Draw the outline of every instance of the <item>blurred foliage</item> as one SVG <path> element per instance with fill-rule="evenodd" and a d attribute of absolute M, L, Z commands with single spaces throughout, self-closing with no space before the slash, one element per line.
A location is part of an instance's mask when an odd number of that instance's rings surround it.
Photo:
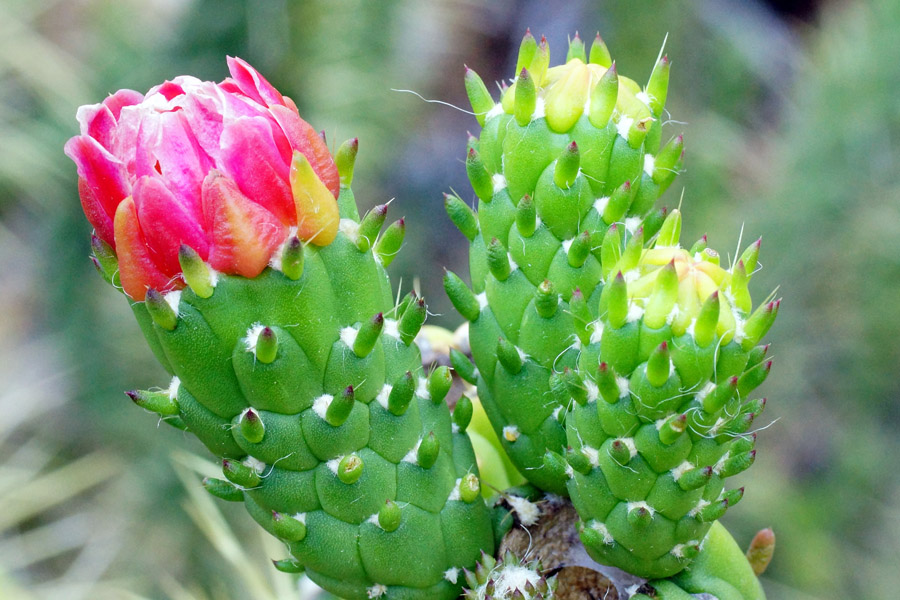
<path fill-rule="evenodd" d="M 75 170 L 60 148 L 76 132 L 75 109 L 123 86 L 141 90 L 184 72 L 219 81 L 225 74 L 224 54 L 247 58 L 298 103 L 305 118 L 325 131 L 330 145 L 358 135 L 362 141 L 354 188 L 364 208 L 395 197 L 391 212 L 408 217 L 407 248 L 391 269 L 407 288 L 416 281 L 436 316 L 432 322 L 453 328 L 459 321 L 441 292 L 442 266 L 465 272 L 465 246 L 442 212 L 441 193 L 451 188 L 471 198 L 462 163 L 466 130 L 477 126 L 468 114 L 397 89 L 467 109 L 460 68 L 465 61 L 489 81 L 512 75 L 518 41 L 527 26 L 548 36 L 553 54 L 561 61 L 568 34 L 601 31 L 624 73 L 645 80 L 661 45 L 674 61 L 668 133 L 686 133 L 686 170 L 664 201 L 675 205 L 683 188 L 687 235 L 711 232 L 710 243 L 727 253 L 739 236 L 764 235 L 763 270 L 753 281 L 759 297 L 777 285 L 787 301 L 772 336 L 777 367 L 767 385 L 772 426 L 760 433 L 760 462 L 747 476 L 747 497 L 726 522 L 746 544 L 754 530 L 771 524 L 778 535 L 778 550 L 765 582 L 771 598 L 895 597 L 900 585 L 900 477 L 892 459 L 900 455 L 897 365 L 900 361 L 900 314 L 894 308 L 900 275 L 900 173 L 900 5 L 892 0 L 825 3 L 819 16 L 805 23 L 783 20 L 759 4 L 731 0 L 684 3 L 475 1 L 118 0 L 5 0 L 0 6 L 0 238 L 4 392 L 0 399 L 0 503 L 18 507 L 0 521 L 0 597 L 21 598 L 138 597 L 209 598 L 284 597 L 293 582 L 264 565 L 266 557 L 281 558 L 238 507 L 201 501 L 191 471 L 194 459 L 169 460 L 173 448 L 203 453 L 198 444 L 130 406 L 121 390 L 165 384 L 166 377 L 146 349 L 125 302 L 103 285 L 88 263 L 88 230 L 76 198 Z M 235 539 L 260 570 L 251 576 L 235 566 Z"/>

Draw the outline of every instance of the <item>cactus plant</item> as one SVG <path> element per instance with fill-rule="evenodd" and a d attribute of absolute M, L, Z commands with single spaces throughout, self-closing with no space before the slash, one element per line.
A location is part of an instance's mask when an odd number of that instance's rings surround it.
<path fill-rule="evenodd" d="M 470 342 L 478 372 L 469 374 L 508 453 L 521 472 L 536 486 L 564 495 L 565 481 L 542 467 L 544 452 L 565 445 L 564 407 L 551 393 L 550 376 L 554 371 L 576 366 L 583 309 L 597 303 L 603 280 L 601 242 L 609 227 L 632 232 L 642 227 L 647 240 L 660 227 L 663 213 L 651 211 L 656 198 L 669 186 L 680 168 L 683 140 L 676 136 L 660 151 L 661 119 L 668 86 L 669 60 L 661 56 L 645 89 L 619 74 L 599 34 L 588 52 L 577 35 L 571 42 L 565 64 L 550 68 L 547 40 L 536 41 L 529 31 L 521 43 L 514 83 L 504 89 L 497 104 L 475 71 L 466 69 L 465 84 L 474 111 L 482 127 L 480 138 L 469 139 L 466 169 L 479 202 L 477 216 L 458 196 L 446 195 L 445 204 L 450 217 L 470 241 L 471 290 L 452 272 L 445 279 L 445 289 L 459 312 L 470 321 Z M 455 365 L 464 374 L 467 368 L 458 360 Z"/>
<path fill-rule="evenodd" d="M 360 219 L 351 188 L 357 141 L 344 143 L 333 158 L 317 132 L 299 117 L 296 107 L 244 61 L 229 58 L 231 77 L 218 84 L 182 76 L 142 94 L 121 90 L 100 104 L 79 109 L 82 132 L 65 146 L 78 167 L 81 202 L 94 228 L 93 261 L 105 278 L 124 291 L 152 350 L 174 378 L 163 390 L 129 391 L 131 399 L 169 424 L 194 434 L 222 461 L 223 479 L 206 479 L 207 491 L 227 501 L 242 501 L 253 518 L 287 545 L 292 557 L 275 564 L 284 571 L 304 571 L 322 587 L 345 598 L 455 598 L 463 585 L 462 569 L 473 568 L 481 551 L 492 552 L 493 540 L 489 512 L 481 498 L 475 457 L 465 431 L 472 411 L 452 417 L 444 400 L 452 382 L 446 366 L 424 374 L 415 338 L 427 315 L 424 300 L 412 293 L 396 304 L 384 269 L 402 245 L 403 219 L 382 230 L 388 207 L 376 206 Z"/>
<path fill-rule="evenodd" d="M 482 129 L 480 139 L 469 139 L 467 171 L 480 205 L 476 215 L 458 196 L 445 196 L 446 212 L 470 242 L 471 289 L 453 272 L 445 276 L 445 289 L 458 311 L 468 320 L 474 366 L 456 352 L 453 366 L 478 388 L 480 399 L 513 462 L 534 485 L 557 494 L 569 494 L 582 520 L 581 539 L 592 558 L 642 577 L 661 578 L 677 574 L 699 553 L 710 524 L 741 498 L 743 489 L 723 491 L 723 479 L 749 467 L 755 457 L 754 436 L 746 433 L 766 402 L 746 398 L 768 375 L 767 346 L 756 346 L 775 319 L 780 302 L 768 300 L 753 313 L 747 285 L 757 265 L 759 242 L 752 243 L 734 264 L 724 265 L 703 239 L 687 249 L 680 247 L 681 212 L 653 209 L 653 203 L 672 181 L 682 161 L 682 139 L 679 135 L 659 151 L 660 123 L 668 83 L 669 59 L 660 57 L 644 90 L 618 74 L 599 35 L 587 56 L 580 38 L 571 39 L 566 64 L 549 69 L 548 45 L 526 33 L 520 49 L 516 79 L 496 105 L 478 76 L 467 69 L 466 88 Z"/>

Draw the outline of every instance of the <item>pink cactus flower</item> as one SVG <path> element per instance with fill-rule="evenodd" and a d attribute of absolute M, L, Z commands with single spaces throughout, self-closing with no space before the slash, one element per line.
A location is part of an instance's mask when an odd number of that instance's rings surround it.
<path fill-rule="evenodd" d="M 120 90 L 99 104 L 81 106 L 77 113 L 81 134 L 68 140 L 64 150 L 77 166 L 82 207 L 97 236 L 117 250 L 121 283 L 131 299 L 142 301 L 149 287 L 163 292 L 183 287 L 178 255 L 182 243 L 192 247 L 214 270 L 253 278 L 263 270 L 293 227 L 303 239 L 319 245 L 329 244 L 337 233 L 339 176 L 328 147 L 315 130 L 299 116 L 297 108 L 244 60 L 228 57 L 230 77 L 217 84 L 182 75 L 152 88 L 145 95 L 129 90 Z"/>

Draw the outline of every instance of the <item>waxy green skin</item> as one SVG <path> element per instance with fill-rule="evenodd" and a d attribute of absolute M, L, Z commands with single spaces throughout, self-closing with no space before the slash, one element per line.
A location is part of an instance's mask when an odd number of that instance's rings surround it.
<path fill-rule="evenodd" d="M 612 117 L 602 128 L 593 125 L 588 115 L 582 115 L 568 132 L 554 132 L 542 115 L 523 125 L 499 107 L 487 114 L 478 140 L 470 139 L 469 175 L 477 191 L 481 169 L 493 178 L 493 193 L 478 201 L 477 230 L 463 231 L 470 240 L 470 276 L 472 289 L 484 305 L 469 325 L 470 343 L 478 373 L 476 381 L 481 401 L 510 458 L 524 476 L 543 490 L 566 495 L 566 481 L 543 468 L 544 452 L 565 447 L 564 403 L 549 390 L 550 373 L 577 367 L 580 351 L 576 344 L 576 323 L 570 305 L 574 291 L 580 288 L 588 305 L 596 308 L 602 288 L 600 245 L 609 225 L 629 219 L 644 226 L 648 236 L 661 224 L 660 214 L 652 211 L 653 203 L 669 186 L 678 172 L 680 156 L 675 167 L 655 174 L 645 156 L 659 153 L 661 115 L 657 114 L 645 137 L 633 144 L 620 134 Z M 557 186 L 553 171 L 571 143 L 576 142 L 581 165 L 569 188 Z M 628 212 L 607 224 L 595 205 L 595 200 L 612 196 L 628 181 Z M 527 355 L 522 371 L 511 373 L 497 362 L 498 337 L 514 345 Z M 547 279 L 559 296 L 558 308 L 549 320 L 538 315 L 534 301 L 536 290 Z M 515 267 L 502 281 L 492 273 L 488 260 L 488 247 L 493 243 L 505 250 Z M 572 266 L 568 259 L 568 243 L 585 232 L 591 234 L 589 254 L 580 266 Z M 533 234 L 517 225 L 517 212 L 525 195 L 531 197 L 538 220 Z M 448 213 L 459 204 L 448 198 Z"/>
<path fill-rule="evenodd" d="M 452 273 L 444 280 L 447 294 L 469 323 L 469 341 L 477 370 L 469 376 L 507 453 L 524 476 L 541 489 L 570 497 L 582 520 L 581 539 L 592 558 L 645 578 L 666 578 L 683 570 L 698 553 L 711 524 L 740 499 L 744 490 L 724 490 L 724 479 L 749 467 L 755 456 L 752 436 L 745 435 L 764 404 L 747 397 L 764 379 L 772 363 L 762 361 L 766 351 L 745 347 L 734 341 L 697 343 L 692 332 L 675 336 L 668 325 L 648 327 L 640 316 L 613 326 L 601 296 L 616 274 L 608 260 L 618 261 L 636 243 L 635 265 L 644 245 L 652 246 L 666 214 L 652 211 L 653 202 L 671 183 L 680 166 L 659 173 L 660 158 L 680 149 L 680 138 L 659 151 L 661 104 L 648 133 L 636 147 L 610 122 L 605 129 L 596 127 L 584 114 L 568 132 L 553 132 L 541 115 L 522 125 L 514 116 L 498 109 L 486 112 L 480 139 L 470 139 L 467 170 L 479 200 L 475 219 L 466 217 L 458 198 L 447 197 L 448 214 L 470 241 L 471 292 Z M 734 377 L 738 389 L 725 405 L 705 413 L 701 400 L 711 384 L 728 385 Z M 648 361 L 663 341 L 668 343 L 663 382 L 648 382 Z M 570 158 L 574 141 L 581 160 L 578 173 L 560 173 L 559 163 Z M 628 194 L 627 206 L 609 223 L 602 216 L 619 195 Z M 623 240 L 604 256 L 604 239 L 616 226 Z M 663 424 L 682 415 L 684 420 L 661 438 Z M 612 375 L 605 383 L 598 370 L 604 362 Z M 577 252 L 581 238 L 589 240 L 590 253 Z M 483 170 L 491 178 L 492 190 L 486 185 Z"/>
<path fill-rule="evenodd" d="M 477 485 L 475 456 L 464 429 L 453 423 L 443 397 L 430 397 L 417 345 L 404 343 L 396 333 L 397 312 L 386 273 L 368 244 L 362 252 L 343 228 L 334 242 L 324 247 L 304 247 L 302 275 L 295 281 L 271 267 L 254 279 L 219 274 L 212 296 L 201 298 L 188 287 L 181 292 L 176 327 L 168 331 L 151 317 L 146 303 L 133 303 L 133 310 L 155 355 L 179 383 L 172 386 L 178 414 L 164 418 L 196 435 L 215 456 L 225 459 L 225 476 L 233 481 L 207 481 L 207 489 L 226 500 L 243 501 L 250 515 L 272 534 L 283 539 L 295 560 L 283 562 L 283 571 L 304 570 L 320 587 L 349 600 L 377 597 L 393 599 L 457 598 L 463 582 L 462 568 L 473 568 L 481 551 L 493 552 L 490 514 L 479 493 L 460 493 L 460 480 Z M 361 358 L 341 338 L 341 329 L 366 324 L 378 313 L 384 313 L 385 326 L 370 352 Z M 247 346 L 248 330 L 257 325 L 268 326 L 277 338 L 277 353 L 271 362 L 262 362 Z M 314 409 L 316 399 L 326 395 L 346 401 L 347 386 L 354 386 L 349 412 L 338 425 L 331 424 Z M 390 411 L 377 399 L 386 386 L 405 382 L 416 386 L 407 408 Z M 342 219 L 359 222 L 352 192 L 344 185 L 339 202 Z M 251 406 L 256 416 L 242 425 L 242 416 Z M 407 310 L 425 310 L 413 301 L 402 305 Z M 351 454 L 362 461 L 361 475 L 357 459 L 337 464 Z M 444 574 L 459 567 L 458 580 Z M 424 438 L 428 451 L 414 451 Z M 431 465 L 426 469 L 419 465 L 418 458 Z"/>
<path fill-rule="evenodd" d="M 712 526 L 707 536 L 702 550 L 689 567 L 671 579 L 651 581 L 650 585 L 655 589 L 656 593 L 653 597 L 657 600 L 690 600 L 696 597 L 690 594 L 708 593 L 713 595 L 720 600 L 765 600 L 765 594 L 759 580 L 753 572 L 743 552 L 721 523 L 716 522 Z M 641 594 L 631 597 L 635 600 L 650 600 L 650 596 Z"/>

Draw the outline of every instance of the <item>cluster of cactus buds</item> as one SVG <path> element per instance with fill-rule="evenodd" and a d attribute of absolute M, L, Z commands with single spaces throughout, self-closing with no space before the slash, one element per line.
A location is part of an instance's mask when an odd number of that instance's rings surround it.
<path fill-rule="evenodd" d="M 683 141 L 678 135 L 660 149 L 661 118 L 668 84 L 669 59 L 660 57 L 644 89 L 619 74 L 599 36 L 588 54 L 580 38 L 572 39 L 564 65 L 550 68 L 546 41 L 537 42 L 528 32 L 522 42 L 515 79 L 496 103 L 476 74 L 466 69 L 466 88 L 482 128 L 480 138 L 469 138 L 466 167 L 479 204 L 477 214 L 459 196 L 444 196 L 448 215 L 470 242 L 471 288 L 452 272 L 445 276 L 445 292 L 467 321 L 474 365 L 458 352 L 453 355 L 455 369 L 478 388 L 480 398 L 505 449 L 525 477 L 544 490 L 570 496 L 582 520 L 581 539 L 593 558 L 643 577 L 667 577 L 680 571 L 698 554 L 711 523 L 742 498 L 743 489 L 724 490 L 723 480 L 748 468 L 755 458 L 752 424 L 766 403 L 748 396 L 769 374 L 768 346 L 757 345 L 777 315 L 780 301 L 767 301 L 753 312 L 748 285 L 757 265 L 760 242 L 752 243 L 735 263 L 725 266 L 703 238 L 688 249 L 680 247 L 681 211 L 653 210 L 655 199 L 670 185 L 681 166 Z"/>

